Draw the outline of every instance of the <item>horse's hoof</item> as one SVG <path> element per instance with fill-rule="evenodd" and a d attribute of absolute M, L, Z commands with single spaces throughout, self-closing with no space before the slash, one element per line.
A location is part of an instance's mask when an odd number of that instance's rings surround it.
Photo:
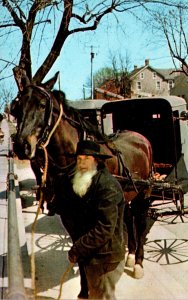
<path fill-rule="evenodd" d="M 126 262 L 126 266 L 132 268 L 134 267 L 135 263 L 135 254 L 128 254 Z"/>
<path fill-rule="evenodd" d="M 134 269 L 134 277 L 135 279 L 139 279 L 143 278 L 144 274 L 144 271 L 143 266 L 142 268 L 139 264 L 135 264 Z"/>
<path fill-rule="evenodd" d="M 82 291 L 81 290 L 78 296 L 77 295 L 77 300 L 88 299 L 88 292 Z"/>

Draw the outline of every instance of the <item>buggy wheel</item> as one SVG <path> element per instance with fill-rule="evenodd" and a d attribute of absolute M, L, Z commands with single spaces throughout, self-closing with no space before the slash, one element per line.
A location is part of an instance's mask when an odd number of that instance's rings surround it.
<path fill-rule="evenodd" d="M 188 261 L 188 241 L 185 239 L 155 239 L 157 240 L 149 241 L 147 242 L 144 247 L 145 253 L 145 259 L 152 262 L 158 263 L 161 265 L 170 265 L 182 263 Z"/>

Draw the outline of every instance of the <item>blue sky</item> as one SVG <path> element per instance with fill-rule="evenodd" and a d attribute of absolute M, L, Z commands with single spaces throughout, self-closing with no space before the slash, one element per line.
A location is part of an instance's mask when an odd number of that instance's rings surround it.
<path fill-rule="evenodd" d="M 95 32 L 80 33 L 70 36 L 65 43 L 60 56 L 47 76 L 46 79 L 48 79 L 54 75 L 56 71 L 60 71 L 60 88 L 65 92 L 68 99 L 75 100 L 83 98 L 83 85 L 85 85 L 90 77 L 91 69 L 91 55 L 90 57 L 91 46 L 93 46 L 93 51 L 96 53 L 93 61 L 93 74 L 104 67 L 111 66 L 110 53 L 116 54 L 120 53 L 123 57 L 127 52 L 131 62 L 132 68 L 136 65 L 141 66 L 145 64 L 145 59 L 149 59 L 151 65 L 155 68 L 169 68 L 173 66 L 167 46 L 156 38 L 152 33 L 149 28 L 146 29 L 142 23 L 136 22 L 134 17 L 131 15 L 119 14 L 120 20 L 119 24 L 111 17 L 107 17 L 98 28 Z M 17 51 L 12 51 L 13 47 L 17 48 L 20 47 L 20 35 L 15 35 L 13 41 L 11 41 L 5 38 L 0 40 L 0 58 L 8 59 L 17 55 Z M 43 45 L 40 50 L 40 60 L 37 59 L 38 55 L 36 44 L 33 45 L 33 54 L 35 58 L 33 65 L 33 70 L 39 67 L 47 52 L 51 48 L 50 39 L 50 33 L 52 29 L 49 24 L 49 35 L 47 35 Z M 5 85 L 9 86 L 11 81 L 10 79 L 6 79 Z M 59 88 L 58 84 L 56 84 L 56 88 Z M 1 68 L 1 60 L 0 62 L 0 70 Z"/>

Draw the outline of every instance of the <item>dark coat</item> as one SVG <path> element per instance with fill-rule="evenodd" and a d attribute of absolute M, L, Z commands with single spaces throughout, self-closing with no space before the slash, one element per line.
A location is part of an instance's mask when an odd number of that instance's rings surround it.
<path fill-rule="evenodd" d="M 121 187 L 117 180 L 112 176 L 106 168 L 100 169 L 93 178 L 91 186 L 85 196 L 81 198 L 74 193 L 72 186 L 71 179 L 66 176 L 61 177 L 61 178 L 56 189 L 56 200 L 58 204 L 58 212 L 60 215 L 63 223 L 74 243 L 71 251 L 78 259 L 78 261 L 84 261 L 84 263 L 95 264 L 105 262 L 110 263 L 119 262 L 124 259 L 125 253 L 123 216 L 124 212 L 124 195 Z"/>

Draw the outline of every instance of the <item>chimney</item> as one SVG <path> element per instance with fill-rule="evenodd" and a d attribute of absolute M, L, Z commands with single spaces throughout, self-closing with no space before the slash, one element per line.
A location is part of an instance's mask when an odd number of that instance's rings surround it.
<path fill-rule="evenodd" d="M 149 59 L 145 59 L 145 64 L 146 66 L 149 65 Z"/>
<path fill-rule="evenodd" d="M 134 65 L 134 70 L 138 69 L 137 68 L 137 65 Z"/>

